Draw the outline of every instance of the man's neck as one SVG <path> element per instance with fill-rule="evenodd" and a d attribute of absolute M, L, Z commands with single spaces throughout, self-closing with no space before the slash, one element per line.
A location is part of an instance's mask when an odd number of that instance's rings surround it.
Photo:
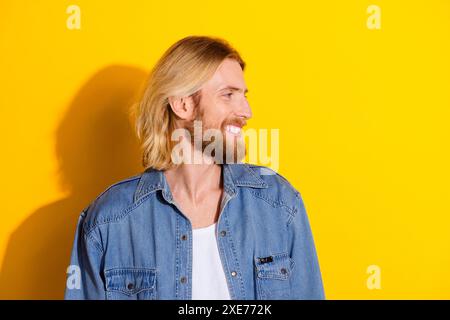
<path fill-rule="evenodd" d="M 218 164 L 183 164 L 176 167 L 163 171 L 167 180 L 172 193 L 180 197 L 186 198 L 194 204 L 199 202 L 212 191 L 221 190 L 223 186 L 222 175 L 222 165 Z"/>

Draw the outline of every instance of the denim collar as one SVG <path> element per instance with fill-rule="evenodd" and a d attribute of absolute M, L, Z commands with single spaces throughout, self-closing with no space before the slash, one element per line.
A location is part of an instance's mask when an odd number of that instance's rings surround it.
<path fill-rule="evenodd" d="M 268 186 L 249 166 L 248 164 L 240 163 L 235 164 L 222 164 L 222 168 L 224 177 L 223 181 L 224 191 L 228 193 L 231 197 L 236 193 L 236 187 L 267 188 Z M 157 190 L 161 190 L 165 200 L 171 203 L 174 201 L 168 184 L 163 171 L 149 168 L 143 172 L 134 195 L 134 201 L 136 202 L 147 195 Z"/>

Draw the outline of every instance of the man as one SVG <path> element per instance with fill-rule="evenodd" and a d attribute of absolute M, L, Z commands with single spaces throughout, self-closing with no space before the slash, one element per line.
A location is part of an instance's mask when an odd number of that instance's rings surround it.
<path fill-rule="evenodd" d="M 116 183 L 99 195 L 81 214 L 78 223 L 68 275 L 65 297 L 71 299 L 322 299 L 324 295 L 319 266 L 312 236 L 301 195 L 281 176 L 265 167 L 240 163 L 244 148 L 242 128 L 252 115 L 246 96 L 247 90 L 243 75 L 245 64 L 238 52 L 222 39 L 192 36 L 182 39 L 169 48 L 153 69 L 140 102 L 135 110 L 137 134 L 142 143 L 144 172 Z M 213 139 L 197 141 L 196 129 L 210 134 Z M 213 149 L 208 145 L 214 140 Z"/>

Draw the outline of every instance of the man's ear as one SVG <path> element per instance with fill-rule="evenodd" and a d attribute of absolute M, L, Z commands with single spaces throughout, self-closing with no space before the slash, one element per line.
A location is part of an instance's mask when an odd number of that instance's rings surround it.
<path fill-rule="evenodd" d="M 192 96 L 188 96 L 186 97 L 169 97 L 168 100 L 171 108 L 174 113 L 180 118 L 184 120 L 191 121 L 195 120 L 195 107 L 194 103 L 193 98 Z"/>

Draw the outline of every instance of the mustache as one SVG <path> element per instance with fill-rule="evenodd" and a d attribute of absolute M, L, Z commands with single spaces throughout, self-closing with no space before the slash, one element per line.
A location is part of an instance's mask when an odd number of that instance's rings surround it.
<path fill-rule="evenodd" d="M 247 124 L 246 120 L 245 120 L 241 118 L 234 118 L 232 119 L 226 120 L 223 124 L 223 128 L 224 128 L 228 125 L 230 125 L 242 128 L 243 127 Z"/>

